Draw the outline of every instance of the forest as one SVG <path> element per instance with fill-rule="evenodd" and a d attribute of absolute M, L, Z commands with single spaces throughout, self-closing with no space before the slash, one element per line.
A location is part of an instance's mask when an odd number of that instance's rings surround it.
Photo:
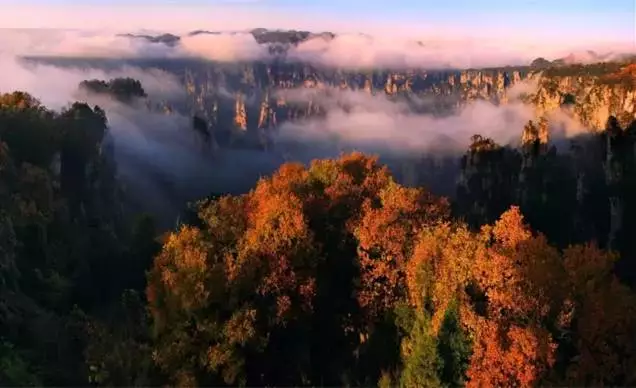
<path fill-rule="evenodd" d="M 150 214 L 138 214 L 128 206 L 126 190 L 118 184 L 106 114 L 100 107 L 77 102 L 56 113 L 25 92 L 0 95 L 0 385 L 15 386 L 305 386 L 430 387 L 636 385 L 636 261 L 636 122 L 623 129 L 612 116 L 605 131 L 578 136 L 564 152 L 551 143 L 544 119 L 519 129 L 522 146 L 513 149 L 476 134 L 460 161 L 462 172 L 454 199 L 439 197 L 424 188 L 401 186 L 376 156 L 354 152 L 308 164 L 286 163 L 246 194 L 210 197 L 193 204 L 192 217 L 171 230 L 159 230 Z M 133 79 L 122 85 L 90 81 L 83 86 L 114 94 L 127 87 L 143 92 Z"/>

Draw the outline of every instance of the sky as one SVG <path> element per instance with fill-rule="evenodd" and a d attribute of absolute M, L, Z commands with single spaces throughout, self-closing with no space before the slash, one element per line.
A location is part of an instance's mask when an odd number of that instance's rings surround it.
<path fill-rule="evenodd" d="M 618 42 L 634 45 L 636 40 L 636 0 L 443 0 L 436 1 L 418 0 L 153 0 L 14 0 L 1 0 L 0 28 L 70 28 L 138 31 L 144 29 L 157 31 L 180 32 L 198 29 L 237 30 L 257 27 L 276 28 L 292 28 L 341 32 L 391 33 L 402 35 L 461 37 L 490 37 L 504 41 L 511 39 L 531 41 L 537 44 L 551 44 L 558 41 L 575 40 L 593 43 Z"/>

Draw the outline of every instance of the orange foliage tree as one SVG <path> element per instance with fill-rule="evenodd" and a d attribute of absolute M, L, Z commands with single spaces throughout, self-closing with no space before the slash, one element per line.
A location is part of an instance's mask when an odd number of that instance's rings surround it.
<path fill-rule="evenodd" d="M 179 385 L 202 384 L 278 384 L 341 383 L 361 333 L 372 319 L 405 295 L 404 279 L 406 258 L 410 256 L 413 238 L 423 226 L 433 224 L 448 214 L 448 204 L 421 189 L 408 189 L 396 184 L 387 170 L 374 159 L 355 152 L 336 160 L 315 161 L 308 169 L 298 164 L 285 164 L 270 178 L 261 180 L 255 189 L 246 195 L 202 203 L 199 208 L 200 227 L 186 226 L 169 236 L 150 273 L 147 292 L 156 332 L 156 361 Z"/>
<path fill-rule="evenodd" d="M 199 203 L 199 226 L 186 226 L 169 235 L 148 276 L 147 294 L 155 330 L 155 361 L 176 385 L 255 384 L 366 384 L 377 381 L 381 370 L 397 370 L 399 354 L 393 360 L 386 348 L 387 316 L 402 330 L 402 375 L 384 374 L 384 384 L 394 378 L 407 385 L 421 381 L 454 385 L 527 387 L 539 384 L 627 384 L 636 382 L 636 345 L 631 340 L 636 334 L 636 296 L 613 276 L 614 255 L 589 245 L 571 247 L 562 252 L 550 245 L 543 235 L 531 232 L 517 206 L 507 210 L 495 223 L 475 232 L 448 219 L 448 203 L 421 189 L 401 187 L 375 159 L 355 152 L 335 160 L 315 160 L 308 169 L 299 164 L 286 164 L 247 194 Z M 411 310 L 403 315 L 405 302 Z"/>
<path fill-rule="evenodd" d="M 565 382 L 574 385 L 636 385 L 636 344 L 633 339 L 636 335 L 636 295 L 628 288 L 620 283 L 612 271 L 613 265 L 617 258 L 614 254 L 602 251 L 592 244 L 570 247 L 564 253 L 564 265 L 567 269 L 570 292 L 567 302 L 572 306 L 566 334 L 569 341 L 575 350 L 565 370 Z"/>
<path fill-rule="evenodd" d="M 533 234 L 524 222 L 518 208 L 512 206 L 493 226 L 484 226 L 480 233 L 472 233 L 462 225 L 443 224 L 421 231 L 407 267 L 407 285 L 410 304 L 419 311 L 427 311 L 432 315 L 433 331 L 437 332 L 450 302 L 457 299 L 463 327 L 468 330 L 472 339 L 472 354 L 466 374 L 466 384 L 472 386 L 531 386 L 542 383 L 563 384 L 625 384 L 634 382 L 636 346 L 629 340 L 636 329 L 635 315 L 636 301 L 634 294 L 617 280 L 611 271 L 615 256 L 591 245 L 575 246 L 561 252 L 549 245 L 544 236 Z"/>

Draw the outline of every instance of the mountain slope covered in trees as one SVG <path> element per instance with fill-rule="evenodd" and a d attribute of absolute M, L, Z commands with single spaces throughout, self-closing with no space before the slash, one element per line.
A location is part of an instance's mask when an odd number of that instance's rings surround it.
<path fill-rule="evenodd" d="M 603 131 L 581 135 L 563 147 L 551 137 L 546 120 L 531 122 L 518 130 L 522 145 L 517 149 L 477 135 L 460 161 L 462 173 L 454 200 L 438 196 L 424 188 L 403 186 L 376 157 L 358 153 L 343 154 L 340 158 L 315 160 L 307 166 L 288 162 L 244 194 L 215 196 L 199 201 L 181 224 L 170 230 L 158 230 L 151 215 L 139 214 L 118 179 L 107 114 L 102 108 L 78 102 L 58 112 L 43 107 L 33 96 L 19 92 L 0 96 L 0 379 L 1 385 L 217 386 L 221 385 L 408 386 L 636 385 L 636 293 L 634 233 L 636 124 L 610 117 Z M 146 95 L 135 80 L 97 81 L 85 81 L 81 86 L 124 103 Z"/>
<path fill-rule="evenodd" d="M 76 103 L 59 113 L 48 110 L 30 95 L 17 92 L 0 96 L 0 156 L 1 246 L 0 320 L 2 347 L 0 351 L 0 381 L 4 385 L 40 384 L 64 385 L 88 383 L 90 349 L 87 345 L 95 333 L 101 342 L 107 339 L 96 333 L 105 325 L 93 320 L 98 316 L 109 316 L 124 306 L 119 303 L 143 303 L 133 291 L 122 295 L 123 290 L 143 290 L 145 282 L 143 270 L 151 263 L 156 234 L 151 218 L 142 218 L 134 222 L 122 206 L 122 195 L 108 147 L 103 141 L 108 129 L 106 117 L 100 108 Z M 130 317 L 134 325 L 141 323 Z"/>

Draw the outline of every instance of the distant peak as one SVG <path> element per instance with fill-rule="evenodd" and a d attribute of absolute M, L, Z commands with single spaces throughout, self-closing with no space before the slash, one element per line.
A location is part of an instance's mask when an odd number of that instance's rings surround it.
<path fill-rule="evenodd" d="M 181 39 L 179 36 L 168 33 L 158 34 L 160 35 L 137 34 L 127 33 L 125 34 L 118 34 L 117 37 L 124 37 L 132 39 L 140 39 L 145 40 L 151 43 L 161 43 L 165 44 L 169 46 L 173 46 L 177 44 Z"/>

